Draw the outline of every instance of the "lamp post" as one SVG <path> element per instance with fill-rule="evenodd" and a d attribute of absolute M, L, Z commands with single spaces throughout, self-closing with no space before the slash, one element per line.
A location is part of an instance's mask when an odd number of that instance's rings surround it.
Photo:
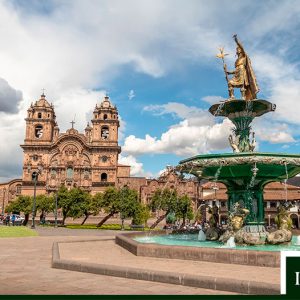
<path fill-rule="evenodd" d="M 124 230 L 124 219 L 125 221 L 124 215 L 124 211 L 123 213 L 124 207 L 124 201 L 123 190 L 125 187 L 124 185 L 121 189 L 120 194 L 121 192 L 121 211 L 120 215 L 121 219 L 121 230 Z"/>
<path fill-rule="evenodd" d="M 55 198 L 55 228 L 59 227 L 58 226 L 57 221 L 57 207 L 58 193 L 58 189 L 56 189 Z"/>
<path fill-rule="evenodd" d="M 32 223 L 31 228 L 34 229 L 35 229 L 35 223 L 36 207 L 36 187 L 39 173 L 40 174 L 41 174 L 42 168 L 40 167 L 39 166 L 38 171 L 34 171 L 32 174 L 32 179 L 34 183 L 34 191 L 33 200 L 32 217 Z"/>
<path fill-rule="evenodd" d="M 5 198 L 6 188 L 4 188 L 3 191 L 3 196 L 2 209 L 2 215 L 4 215 L 4 204 Z"/>

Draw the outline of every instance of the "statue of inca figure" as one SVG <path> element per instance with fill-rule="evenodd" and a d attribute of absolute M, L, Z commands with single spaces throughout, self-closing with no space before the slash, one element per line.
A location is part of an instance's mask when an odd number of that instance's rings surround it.
<path fill-rule="evenodd" d="M 244 49 L 237 37 L 235 34 L 233 37 L 237 45 L 236 52 L 237 58 L 235 62 L 235 70 L 231 71 L 228 71 L 224 59 L 225 56 L 223 48 L 220 48 L 220 54 L 217 55 L 217 57 L 222 59 L 227 83 L 228 84 L 229 98 L 230 100 L 235 99 L 234 94 L 234 88 L 240 88 L 241 94 L 243 100 L 251 100 L 256 99 L 256 95 L 259 90 L 254 72 L 252 68 L 250 59 Z M 234 75 L 230 80 L 228 77 L 228 75 Z"/>

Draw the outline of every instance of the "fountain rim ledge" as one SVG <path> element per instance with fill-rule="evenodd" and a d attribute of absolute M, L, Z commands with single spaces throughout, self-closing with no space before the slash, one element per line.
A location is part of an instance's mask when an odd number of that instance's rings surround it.
<path fill-rule="evenodd" d="M 263 267 L 267 267 L 280 268 L 280 251 L 269 252 L 269 251 L 244 250 L 228 248 L 204 248 L 188 246 L 163 245 L 152 243 L 141 243 L 133 239 L 133 237 L 145 235 L 145 232 L 137 232 L 133 233 L 122 233 L 115 236 L 115 243 L 133 254 L 137 256 L 154 257 L 158 258 L 175 259 L 215 262 L 220 263 L 245 265 L 249 265 Z M 151 234 L 160 235 L 171 233 L 167 230 L 162 230 Z"/>
<path fill-rule="evenodd" d="M 295 159 L 299 160 L 299 161 L 296 163 L 300 165 L 300 159 L 300 154 L 290 154 L 282 153 L 262 152 L 243 152 L 239 153 L 225 153 L 203 154 L 198 155 L 179 161 L 179 165 L 197 160 L 212 159 L 222 159 L 226 162 L 226 159 L 235 158 L 245 158 L 249 157 L 254 158 L 264 157 L 264 158 L 268 157 L 273 158 L 279 158 L 286 159 L 284 158 L 291 159 Z M 244 163 L 244 160 L 243 162 L 240 163 Z"/>

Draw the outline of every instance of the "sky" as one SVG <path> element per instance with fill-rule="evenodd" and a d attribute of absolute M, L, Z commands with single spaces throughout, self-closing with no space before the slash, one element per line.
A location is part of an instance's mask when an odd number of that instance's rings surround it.
<path fill-rule="evenodd" d="M 23 153 L 19 145 L 24 142 L 26 112 L 31 103 L 39 99 L 44 87 L 47 100 L 54 104 L 58 124 L 62 133 L 71 127 L 70 121 L 75 118 L 75 128 L 82 132 L 91 118 L 94 107 L 107 94 L 118 109 L 121 121 L 119 142 L 123 150 L 118 162 L 132 165 L 131 176 L 157 177 L 167 165 L 176 166 L 180 160 L 199 154 L 232 152 L 227 142 L 233 124 L 227 119 L 213 117 L 208 111 L 211 104 L 229 98 L 222 63 L 216 56 L 221 45 L 229 55 L 225 58 L 229 69 L 234 70 L 235 44 L 232 35 L 237 34 L 250 58 L 260 89 L 258 98 L 267 100 L 277 105 L 276 111 L 254 120 L 252 127 L 256 134 L 258 151 L 267 152 L 300 153 L 300 147 L 300 64 L 300 2 L 291 0 L 281 1 L 252 1 L 150 0 L 44 0 L 0 0 L 0 134 L 2 142 L 0 146 L 0 182 L 21 177 Z"/>

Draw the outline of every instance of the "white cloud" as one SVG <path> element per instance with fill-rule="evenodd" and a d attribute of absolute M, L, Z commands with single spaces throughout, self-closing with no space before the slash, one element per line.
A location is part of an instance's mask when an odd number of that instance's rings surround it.
<path fill-rule="evenodd" d="M 167 131 L 163 133 L 159 139 L 148 134 L 145 135 L 145 138 L 138 138 L 133 135 L 128 136 L 124 141 L 123 152 L 133 155 L 139 155 L 147 153 L 170 153 L 182 156 L 187 156 L 223 149 L 228 147 L 228 143 L 227 140 L 232 124 L 228 119 L 224 119 L 222 123 L 209 125 L 199 124 L 195 124 L 195 122 L 190 122 L 190 119 L 185 119 L 177 124 L 170 127 Z"/>
<path fill-rule="evenodd" d="M 133 176 L 141 176 L 150 177 L 153 175 L 149 172 L 145 172 L 145 171 L 143 168 L 143 163 L 139 162 L 133 155 L 126 155 L 128 156 L 119 155 L 119 160 L 117 161 L 121 164 L 127 165 L 131 166 L 130 175 Z"/>
<path fill-rule="evenodd" d="M 202 100 L 212 105 L 213 104 L 221 102 L 226 100 L 226 99 L 220 96 L 206 96 L 202 98 Z"/>
<path fill-rule="evenodd" d="M 167 104 L 161 105 L 151 105 L 144 107 L 144 111 L 152 112 L 154 115 L 159 116 L 163 115 L 170 114 L 175 118 L 178 118 L 184 120 L 188 120 L 188 124 L 197 126 L 204 125 L 212 125 L 214 122 L 214 118 L 205 110 L 192 106 L 188 106 L 182 103 L 174 102 L 168 102 Z M 175 127 L 178 125 L 174 125 Z"/>
<path fill-rule="evenodd" d="M 78 88 L 67 91 L 62 92 L 54 102 L 57 121 L 61 131 L 64 132 L 71 127 L 70 122 L 75 118 L 75 122 L 74 128 L 82 132 L 86 126 L 87 122 L 91 120 L 93 116 L 92 113 L 97 102 L 99 104 L 105 95 L 105 91 L 99 91 L 87 90 L 82 88 Z M 50 103 L 52 99 L 47 97 L 46 97 Z"/>
<path fill-rule="evenodd" d="M 132 88 L 129 92 L 128 96 L 129 100 L 131 100 L 136 96 L 134 91 Z"/>
<path fill-rule="evenodd" d="M 293 136 L 293 132 L 287 124 L 281 122 L 274 118 L 274 113 L 270 113 L 262 117 L 254 119 L 252 126 L 253 130 L 256 134 L 256 139 L 274 144 L 281 143 L 292 143 L 297 142 Z"/>

